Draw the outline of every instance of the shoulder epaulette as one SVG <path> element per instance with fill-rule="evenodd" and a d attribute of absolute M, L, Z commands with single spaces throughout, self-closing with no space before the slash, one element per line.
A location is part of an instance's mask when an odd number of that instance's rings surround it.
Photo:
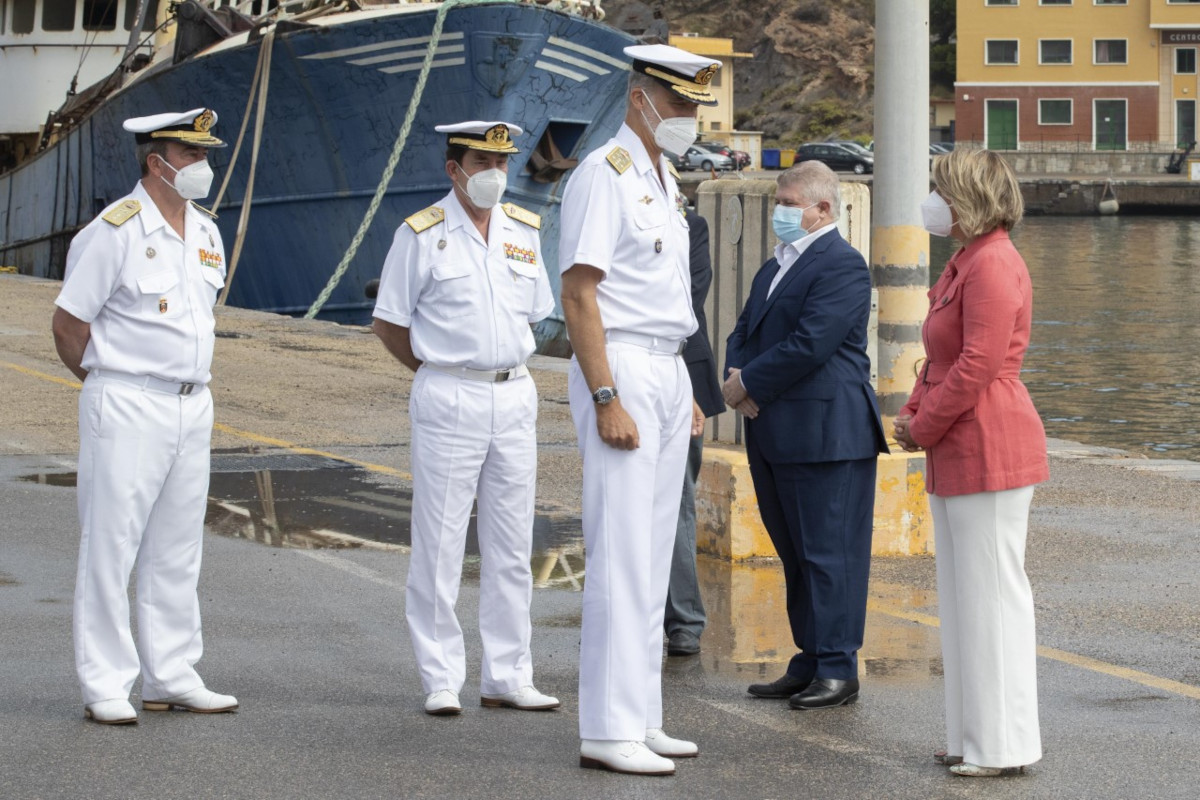
<path fill-rule="evenodd" d="M 509 217 L 525 224 L 535 229 L 540 229 L 541 221 L 541 217 L 537 214 L 514 204 L 510 202 L 502 205 L 502 208 Z"/>
<path fill-rule="evenodd" d="M 138 200 L 130 198 L 125 200 L 107 212 L 101 217 L 107 222 L 118 227 L 122 225 L 141 211 L 142 205 Z"/>
<path fill-rule="evenodd" d="M 677 181 L 681 178 L 675 166 L 672 162 L 668 161 L 667 164 L 667 170 Z"/>
<path fill-rule="evenodd" d="M 405 219 L 405 223 L 409 225 L 415 233 L 420 233 L 443 221 L 446 214 L 443 209 L 435 205 L 426 208 L 412 215 Z"/>
<path fill-rule="evenodd" d="M 618 174 L 623 174 L 632 164 L 632 159 L 628 151 L 620 146 L 616 146 L 607 154 L 606 158 L 608 162 Z"/>
<path fill-rule="evenodd" d="M 215 212 L 193 201 L 189 201 L 190 205 L 207 216 L 215 220 L 219 217 Z"/>

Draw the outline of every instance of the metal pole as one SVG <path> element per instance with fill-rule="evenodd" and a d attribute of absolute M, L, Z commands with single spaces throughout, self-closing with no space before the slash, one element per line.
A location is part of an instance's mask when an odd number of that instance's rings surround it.
<path fill-rule="evenodd" d="M 904 405 L 915 382 L 915 363 L 924 356 L 920 328 L 928 308 L 929 238 L 922 225 L 919 205 L 929 191 L 929 0 L 876 0 L 875 163 L 871 254 L 872 276 L 879 291 L 878 366 L 878 395 L 886 431 L 891 431 L 890 421 Z"/>
<path fill-rule="evenodd" d="M 143 33 L 143 29 L 149 5 L 148 0 L 139 0 L 137 9 L 130 32 L 130 38 L 122 58 L 122 65 L 127 67 L 129 58 L 136 49 L 139 41 Z"/>

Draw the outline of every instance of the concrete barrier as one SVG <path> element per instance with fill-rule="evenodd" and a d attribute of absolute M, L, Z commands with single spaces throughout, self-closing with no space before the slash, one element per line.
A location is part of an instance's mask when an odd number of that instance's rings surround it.
<path fill-rule="evenodd" d="M 702 182 L 697 191 L 697 211 L 709 221 L 714 275 L 706 307 L 710 338 L 719 369 L 724 367 L 727 337 L 735 325 L 756 272 L 772 255 L 776 240 L 770 224 L 776 181 L 724 179 Z M 731 410 L 707 422 L 705 456 L 697 489 L 697 552 L 733 562 L 777 555 L 761 522 L 745 453 L 741 415 Z M 874 554 L 932 554 L 933 542 L 923 483 L 924 456 L 899 453 L 881 457 L 875 507 Z M 843 182 L 840 232 L 870 262 L 870 188 L 862 183 Z M 872 386 L 876 378 L 878 303 L 873 301 L 868 350 L 872 360 Z"/>

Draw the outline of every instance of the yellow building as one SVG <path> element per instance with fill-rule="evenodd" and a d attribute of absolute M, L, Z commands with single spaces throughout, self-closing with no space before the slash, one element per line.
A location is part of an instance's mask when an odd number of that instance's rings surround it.
<path fill-rule="evenodd" d="M 723 65 L 710 85 L 710 90 L 718 100 L 717 106 L 700 106 L 698 112 L 698 129 L 702 141 L 720 141 L 732 148 L 750 153 L 752 168 L 761 167 L 761 132 L 735 131 L 733 122 L 735 106 L 733 84 L 735 59 L 752 57 L 751 53 L 735 52 L 732 39 L 713 37 L 704 37 L 693 34 L 670 34 L 668 44 L 698 55 L 709 56 L 721 61 Z"/>
<path fill-rule="evenodd" d="M 1197 50 L 1200 45 L 1200 0 L 957 0 L 957 74 L 955 100 L 956 138 L 960 141 L 977 141 L 992 149 L 1099 150 L 1169 150 L 1196 139 Z"/>

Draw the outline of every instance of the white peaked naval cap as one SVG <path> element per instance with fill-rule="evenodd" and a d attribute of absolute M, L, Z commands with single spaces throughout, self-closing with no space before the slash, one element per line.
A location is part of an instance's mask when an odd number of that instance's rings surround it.
<path fill-rule="evenodd" d="M 523 130 L 520 126 L 502 121 L 481 121 L 475 120 L 452 124 L 439 125 L 435 127 L 436 132 L 448 134 L 448 144 L 486 152 L 511 154 L 520 152 L 510 137 L 522 135 Z"/>
<path fill-rule="evenodd" d="M 708 56 L 701 56 L 669 45 L 655 44 L 651 45 L 635 45 L 624 48 L 624 53 L 633 59 L 633 70 L 654 78 L 679 95 L 697 104 L 709 106 L 717 104 L 717 100 L 710 90 L 710 85 L 723 63 Z"/>
<path fill-rule="evenodd" d="M 210 148 L 227 146 L 225 142 L 217 138 L 210 132 L 217 121 L 217 112 L 203 107 L 184 112 L 169 112 L 128 119 L 123 123 L 124 130 L 135 133 L 137 143 L 142 144 L 157 141 L 173 141 L 196 146 Z"/>

